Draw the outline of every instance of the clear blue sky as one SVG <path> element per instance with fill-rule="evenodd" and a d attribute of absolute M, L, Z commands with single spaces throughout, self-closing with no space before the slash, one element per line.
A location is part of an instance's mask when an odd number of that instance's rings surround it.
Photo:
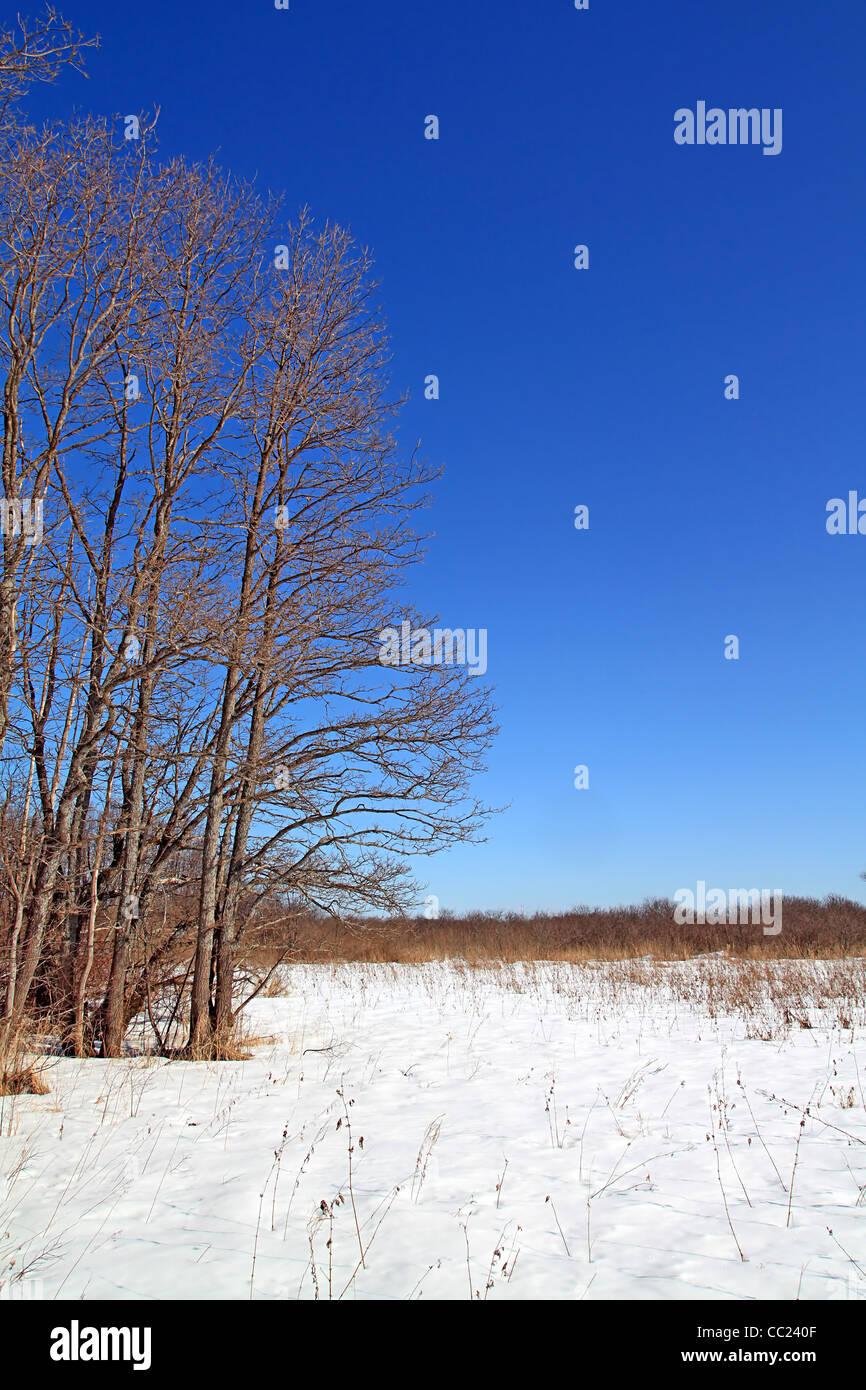
<path fill-rule="evenodd" d="M 413 580 L 416 601 L 454 626 L 485 627 L 502 728 L 480 794 L 512 807 L 490 824 L 488 841 L 418 865 L 443 907 L 548 907 L 633 901 L 696 883 L 864 897 L 866 769 L 865 536 L 828 536 L 826 501 L 866 487 L 864 456 L 864 74 L 866 9 L 852 0 L 595 1 L 582 13 L 568 0 L 293 0 L 285 13 L 268 0 L 208 0 L 207 4 L 62 0 L 65 17 L 103 35 L 86 83 L 67 77 L 32 108 L 132 113 L 160 104 L 162 149 L 198 158 L 217 150 L 224 166 L 350 227 L 374 251 L 393 342 L 393 385 L 411 390 L 402 436 L 448 470 L 437 491 L 429 559 Z M 707 106 L 783 108 L 783 152 L 770 158 L 754 147 L 678 147 L 673 138 L 676 108 Z M 590 505 L 590 531 L 573 529 L 575 504 Z M 740 636 L 740 661 L 723 660 L 726 634 Z M 590 246 L 590 270 L 573 269 L 575 244 Z M 440 375 L 441 399 L 424 400 L 426 374 Z M 440 141 L 424 140 L 424 117 L 440 116 Z M 723 399 L 726 374 L 740 376 L 740 400 Z M 575 764 L 589 765 L 589 790 L 574 790 Z"/>

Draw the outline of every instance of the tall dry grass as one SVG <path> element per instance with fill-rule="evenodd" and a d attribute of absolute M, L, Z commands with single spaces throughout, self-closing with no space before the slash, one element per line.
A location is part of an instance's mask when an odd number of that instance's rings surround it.
<path fill-rule="evenodd" d="M 760 925 L 678 925 L 674 920 L 674 903 L 656 899 L 639 905 L 604 909 L 579 907 L 562 913 L 474 913 L 431 920 L 422 918 L 370 919 L 354 924 L 326 919 L 298 919 L 291 924 L 291 937 L 262 925 L 247 945 L 248 960 L 264 965 L 278 949 L 291 948 L 290 960 L 301 962 L 389 962 L 410 964 L 439 959 L 482 961 L 558 960 L 562 961 L 615 960 L 652 956 L 658 959 L 681 960 L 718 952 L 742 959 L 835 959 L 866 955 L 866 906 L 840 897 L 784 899 L 783 930 L 778 936 L 765 936 Z"/>

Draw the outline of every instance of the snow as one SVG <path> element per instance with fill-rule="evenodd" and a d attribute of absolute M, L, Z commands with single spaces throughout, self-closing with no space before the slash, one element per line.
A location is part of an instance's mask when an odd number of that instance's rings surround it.
<path fill-rule="evenodd" d="M 836 1299 L 866 1297 L 866 1125 L 863 1011 L 841 1021 L 831 1006 L 808 1008 L 807 1028 L 773 1014 L 713 1009 L 710 981 L 733 967 L 722 959 L 686 964 L 470 966 L 465 964 L 297 966 L 286 972 L 286 995 L 257 1001 L 249 1009 L 252 1059 L 222 1064 L 188 1063 L 144 1056 L 105 1061 L 51 1060 L 48 1095 L 3 1101 L 0 1147 L 0 1285 L 49 1299 L 288 1298 Z"/>

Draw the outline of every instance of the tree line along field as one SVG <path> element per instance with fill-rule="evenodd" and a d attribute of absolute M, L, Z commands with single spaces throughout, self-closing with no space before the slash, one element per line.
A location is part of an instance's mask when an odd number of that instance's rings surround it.
<path fill-rule="evenodd" d="M 446 958 L 487 961 L 621 959 L 651 955 L 658 959 L 675 960 L 716 952 L 747 959 L 804 958 L 834 958 L 866 955 L 866 906 L 847 898 L 785 898 L 783 932 L 766 936 L 759 925 L 678 924 L 674 918 L 674 904 L 664 899 L 612 908 L 577 907 L 569 911 L 526 915 L 518 912 L 445 913 L 432 921 L 423 917 L 369 918 L 351 923 L 304 915 L 273 929 L 264 923 L 250 942 L 250 953 L 263 964 L 271 954 L 288 948 L 291 958 L 300 961 L 391 961 L 407 963 Z"/>

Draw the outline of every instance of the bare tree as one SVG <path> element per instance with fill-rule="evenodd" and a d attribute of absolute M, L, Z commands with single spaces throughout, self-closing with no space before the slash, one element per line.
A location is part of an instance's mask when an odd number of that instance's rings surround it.
<path fill-rule="evenodd" d="M 11 111 L 35 82 L 53 82 L 63 68 L 68 66 L 82 73 L 85 49 L 99 47 L 99 37 L 87 37 L 62 18 L 56 7 L 48 4 L 38 19 L 30 20 L 19 15 L 16 27 L 3 26 L 0 30 L 0 133 L 8 128 Z"/>
<path fill-rule="evenodd" d="M 117 1055 L 132 1016 L 152 1004 L 154 982 L 181 971 L 176 1002 L 189 982 L 189 1056 L 227 1056 L 233 1048 L 239 948 L 259 905 L 282 897 L 337 916 L 403 911 L 417 890 L 406 862 L 478 835 L 485 811 L 469 790 L 494 731 L 489 692 L 462 667 L 383 667 L 378 636 L 424 543 L 415 523 L 435 474 L 414 456 L 403 460 L 390 430 L 398 408 L 387 385 L 387 338 L 375 308 L 370 259 L 340 227 L 315 228 L 308 214 L 277 235 L 278 206 L 209 165 L 160 164 L 149 138 L 130 151 L 105 122 L 86 121 L 44 132 L 14 129 L 0 180 L 0 368 L 4 375 L 4 489 L 15 498 L 27 487 L 46 497 L 45 543 L 27 548 L 6 536 L 0 590 L 0 739 L 10 787 L 27 786 L 14 803 L 18 849 L 6 858 L 5 1028 L 19 1027 L 34 999 L 47 999 L 68 1047 Z"/>
<path fill-rule="evenodd" d="M 379 663 L 379 637 L 394 589 L 423 548 L 412 523 L 434 475 L 413 458 L 403 464 L 388 429 L 398 404 L 389 399 L 384 378 L 387 344 L 382 325 L 371 308 L 370 259 L 337 227 L 315 234 L 304 217 L 289 239 L 260 330 L 268 350 L 257 355 L 244 402 L 249 441 L 236 462 L 234 513 L 243 519 L 243 563 L 228 624 L 219 742 L 215 750 L 203 850 L 203 870 L 189 1044 L 192 1054 L 229 1049 L 234 1016 L 232 987 L 243 903 L 279 888 L 332 911 L 399 910 L 411 899 L 416 885 L 398 866 L 406 856 L 432 853 L 477 832 L 483 808 L 467 797 L 467 785 L 493 732 L 488 692 L 462 669 L 404 671 L 398 680 Z"/>

